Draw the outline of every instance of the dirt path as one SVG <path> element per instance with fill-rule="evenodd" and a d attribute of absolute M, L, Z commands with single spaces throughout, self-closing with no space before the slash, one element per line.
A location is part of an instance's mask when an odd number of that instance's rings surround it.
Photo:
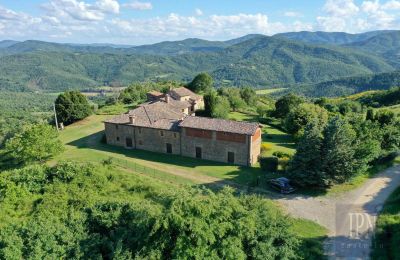
<path fill-rule="evenodd" d="M 395 166 L 370 179 L 361 187 L 353 191 L 342 194 L 337 197 L 325 197 L 321 198 L 303 197 L 290 197 L 277 200 L 283 204 L 290 214 L 298 217 L 312 220 L 328 228 L 329 232 L 329 238 L 326 242 L 325 247 L 328 256 L 333 259 L 368 259 L 371 249 L 371 240 L 375 226 L 376 218 L 384 203 L 390 195 L 400 184 L 400 166 Z"/>

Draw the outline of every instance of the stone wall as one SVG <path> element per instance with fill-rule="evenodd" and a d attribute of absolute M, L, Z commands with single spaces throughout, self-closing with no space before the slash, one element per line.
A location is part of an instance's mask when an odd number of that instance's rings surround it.
<path fill-rule="evenodd" d="M 171 144 L 172 148 L 172 154 L 180 154 L 180 133 L 172 131 L 156 129 L 135 127 L 136 147 L 138 149 L 146 150 L 150 151 L 163 153 L 167 153 L 167 143 Z"/>
<path fill-rule="evenodd" d="M 108 144 L 119 146 L 126 147 L 126 138 L 128 137 L 132 138 L 132 142 L 133 141 L 134 132 L 134 128 L 131 126 L 125 125 L 121 125 L 110 123 L 105 123 L 105 131 L 107 143 Z"/>
<path fill-rule="evenodd" d="M 250 156 L 249 155 L 250 137 L 245 136 L 245 143 L 236 142 L 219 140 L 218 141 L 216 137 L 217 135 L 215 131 L 210 131 L 211 138 L 196 137 L 192 135 L 192 130 L 189 130 L 189 136 L 187 133 L 187 128 L 182 128 L 181 136 L 182 150 L 182 155 L 184 156 L 196 158 L 196 147 L 201 148 L 202 155 L 202 159 L 222 162 L 227 163 L 228 161 L 228 152 L 233 152 L 235 157 L 234 163 L 240 165 L 248 165 Z M 208 134 L 204 134 L 204 137 L 209 136 Z"/>
<path fill-rule="evenodd" d="M 128 125 L 121 125 L 109 123 L 105 123 L 105 131 L 108 144 L 124 147 L 130 149 L 140 149 L 154 152 L 167 153 L 167 143 L 171 145 L 172 150 L 172 154 L 181 155 L 196 158 L 196 147 L 201 148 L 202 159 L 227 163 L 229 152 L 234 153 L 234 164 L 241 165 L 245 165 L 254 164 L 258 161 L 258 157 L 260 153 L 261 137 L 261 131 L 259 128 L 254 136 L 221 133 L 213 131 L 207 131 L 196 129 L 182 128 L 182 133 L 178 132 L 156 129 L 139 127 Z M 127 138 L 132 139 L 132 147 L 127 147 Z"/>
<path fill-rule="evenodd" d="M 166 130 L 162 130 L 149 128 L 137 127 L 129 125 L 121 125 L 109 123 L 105 123 L 105 131 L 107 143 L 111 145 L 121 146 L 130 149 L 138 149 L 152 151 L 154 152 L 167 153 L 167 143 L 171 144 L 172 154 L 180 154 L 180 133 Z M 132 141 L 132 147 L 127 147 L 127 138 L 130 138 Z"/>
<path fill-rule="evenodd" d="M 258 128 L 254 136 L 251 137 L 251 158 L 251 164 L 254 164 L 258 162 L 258 158 L 261 152 L 261 147 L 262 139 L 261 132 L 261 128 Z"/>

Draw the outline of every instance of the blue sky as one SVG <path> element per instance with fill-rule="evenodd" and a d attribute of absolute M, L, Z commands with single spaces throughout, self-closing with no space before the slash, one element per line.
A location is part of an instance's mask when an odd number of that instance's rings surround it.
<path fill-rule="evenodd" d="M 139 44 L 152 43 L 167 40 L 177 40 L 192 37 L 214 40 L 224 40 L 242 36 L 251 33 L 259 33 L 270 35 L 282 32 L 307 30 L 312 31 L 320 30 L 325 31 L 343 31 L 353 33 L 384 29 L 400 29 L 400 0 L 282 0 L 277 1 L 267 0 L 249 0 L 245 1 L 231 0 L 198 0 L 194 1 L 184 0 L 32 0 L 0 0 L 0 40 L 9 39 L 22 40 L 33 39 L 57 42 L 93 43 L 105 42 L 119 44 Z"/>

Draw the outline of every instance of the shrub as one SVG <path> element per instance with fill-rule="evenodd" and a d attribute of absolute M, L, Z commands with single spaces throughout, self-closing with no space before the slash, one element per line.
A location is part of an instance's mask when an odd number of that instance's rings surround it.
<path fill-rule="evenodd" d="M 276 172 L 278 169 L 279 159 L 276 157 L 267 157 L 261 156 L 259 160 L 261 169 L 264 171 L 272 172 Z"/>
<path fill-rule="evenodd" d="M 113 159 L 114 158 L 110 157 L 107 159 L 102 160 L 102 165 L 105 166 L 111 166 L 113 163 Z"/>
<path fill-rule="evenodd" d="M 279 151 L 275 151 L 272 155 L 279 158 L 289 158 L 289 159 L 293 156 L 289 154 L 284 152 Z"/>
<path fill-rule="evenodd" d="M 262 143 L 261 146 L 261 153 L 264 153 L 271 150 L 272 148 L 272 144 L 270 143 Z"/>
<path fill-rule="evenodd" d="M 287 167 L 288 167 L 290 159 L 289 157 L 282 157 L 278 159 L 278 165 L 280 170 L 286 171 Z"/>

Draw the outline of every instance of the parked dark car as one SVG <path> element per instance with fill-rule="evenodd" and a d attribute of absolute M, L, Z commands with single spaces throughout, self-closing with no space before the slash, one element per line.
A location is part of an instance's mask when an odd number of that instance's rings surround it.
<path fill-rule="evenodd" d="M 296 190 L 290 185 L 290 180 L 284 177 L 280 177 L 280 178 L 273 179 L 269 181 L 271 186 L 283 194 L 288 194 Z"/>

